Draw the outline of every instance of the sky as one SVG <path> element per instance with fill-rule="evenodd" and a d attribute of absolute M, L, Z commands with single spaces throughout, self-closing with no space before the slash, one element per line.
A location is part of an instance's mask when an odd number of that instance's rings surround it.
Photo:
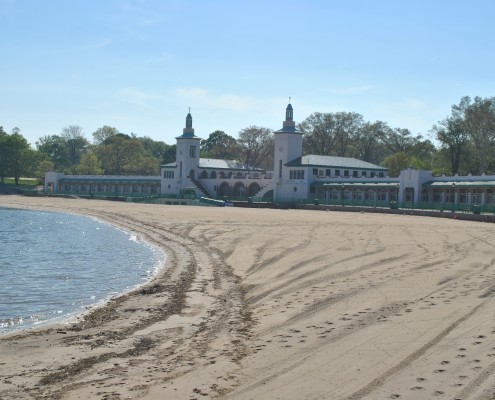
<path fill-rule="evenodd" d="M 69 125 L 81 125 L 86 138 L 91 141 L 93 132 L 104 125 L 113 126 L 123 133 L 150 137 L 173 145 L 181 132 L 190 106 L 196 135 L 204 138 L 217 129 L 235 137 L 243 129 L 254 125 L 276 130 L 281 128 L 290 96 L 296 122 L 301 122 L 314 112 L 358 112 L 367 121 L 385 121 L 393 128 L 407 128 L 414 134 L 429 137 L 432 126 L 449 115 L 452 107 L 464 96 L 495 97 L 495 53 L 493 49 L 495 4 L 494 0 L 284 0 L 0 0 L 0 125 L 9 133 L 16 126 L 33 146 L 40 137 L 59 134 Z"/>

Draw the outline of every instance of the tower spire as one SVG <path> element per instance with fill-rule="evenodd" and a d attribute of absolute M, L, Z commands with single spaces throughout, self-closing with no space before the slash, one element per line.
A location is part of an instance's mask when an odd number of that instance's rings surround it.
<path fill-rule="evenodd" d="M 190 112 L 191 108 L 189 106 L 189 111 L 186 117 L 186 124 L 184 129 L 183 130 L 183 136 L 194 136 L 194 130 L 192 124 L 192 117 Z"/>
<path fill-rule="evenodd" d="M 291 101 L 291 97 L 289 97 L 289 103 L 286 109 L 286 122 L 292 122 L 293 120 L 293 109 L 290 102 Z"/>

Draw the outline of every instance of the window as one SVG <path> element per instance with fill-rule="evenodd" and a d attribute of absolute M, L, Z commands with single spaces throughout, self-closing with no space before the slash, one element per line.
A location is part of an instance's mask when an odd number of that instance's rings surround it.
<path fill-rule="evenodd" d="M 318 177 L 324 177 L 324 170 L 318 170 Z"/>
<path fill-rule="evenodd" d="M 362 175 L 360 176 L 365 177 L 367 176 L 367 175 L 366 171 L 362 171 Z"/>
<path fill-rule="evenodd" d="M 282 160 L 279 160 L 279 176 L 281 179 L 282 175 Z"/>
<path fill-rule="evenodd" d="M 352 177 L 353 176 L 355 178 L 359 177 L 358 176 L 358 171 L 353 171 Z"/>
<path fill-rule="evenodd" d="M 191 158 L 195 158 L 196 156 L 196 146 L 190 146 L 190 156 Z"/>
<path fill-rule="evenodd" d="M 313 175 L 317 176 L 318 174 L 318 169 L 317 168 L 313 168 L 313 173 L 312 171 Z"/>
<path fill-rule="evenodd" d="M 326 177 L 330 177 L 331 175 L 331 169 L 326 169 L 325 172 Z"/>
<path fill-rule="evenodd" d="M 304 170 L 290 170 L 289 173 L 290 176 L 288 177 L 291 179 L 304 179 Z"/>
<path fill-rule="evenodd" d="M 380 177 L 384 177 L 384 173 L 383 172 L 379 172 L 378 176 Z"/>
<path fill-rule="evenodd" d="M 344 170 L 344 177 L 349 177 L 349 170 Z"/>
<path fill-rule="evenodd" d="M 174 177 L 174 171 L 169 171 L 165 170 L 163 176 L 166 179 L 173 179 Z"/>
<path fill-rule="evenodd" d="M 338 176 L 336 177 L 340 176 L 340 171 L 341 170 L 337 169 L 335 171 L 335 176 Z"/>

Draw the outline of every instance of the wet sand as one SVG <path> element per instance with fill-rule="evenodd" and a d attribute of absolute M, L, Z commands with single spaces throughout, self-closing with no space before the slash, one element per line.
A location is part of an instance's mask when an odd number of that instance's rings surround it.
<path fill-rule="evenodd" d="M 27 331 L 0 338 L 0 399 L 212 399 L 490 399 L 495 397 L 495 225 L 447 219 L 361 213 L 143 205 L 92 200 L 34 198 L 0 196 L 0 205 L 63 211 L 95 216 L 134 232 L 159 246 L 167 253 L 167 265 L 159 276 L 144 287 L 115 299 L 75 321 Z"/>

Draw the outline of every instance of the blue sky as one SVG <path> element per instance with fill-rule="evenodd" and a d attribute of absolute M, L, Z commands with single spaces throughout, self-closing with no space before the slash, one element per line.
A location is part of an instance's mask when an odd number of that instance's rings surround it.
<path fill-rule="evenodd" d="M 121 132 L 147 136 L 173 144 L 182 130 L 190 106 L 196 135 L 205 138 L 215 130 L 222 130 L 235 137 L 241 129 L 254 125 L 277 129 L 281 128 L 289 95 L 292 99 L 295 119 L 298 123 L 314 112 L 352 111 L 362 114 L 368 121 L 383 120 L 393 127 L 408 128 L 415 134 L 427 135 L 432 125 L 450 114 L 450 107 L 464 95 L 487 97 L 495 96 L 495 54 L 493 50 L 495 1 L 353 0 L 250 0 L 148 0 L 0 0 L 0 125 L 8 132 L 17 126 L 32 145 L 40 136 L 58 134 L 68 125 L 79 124 L 90 141 L 96 129 L 104 125 L 114 126 Z"/>

